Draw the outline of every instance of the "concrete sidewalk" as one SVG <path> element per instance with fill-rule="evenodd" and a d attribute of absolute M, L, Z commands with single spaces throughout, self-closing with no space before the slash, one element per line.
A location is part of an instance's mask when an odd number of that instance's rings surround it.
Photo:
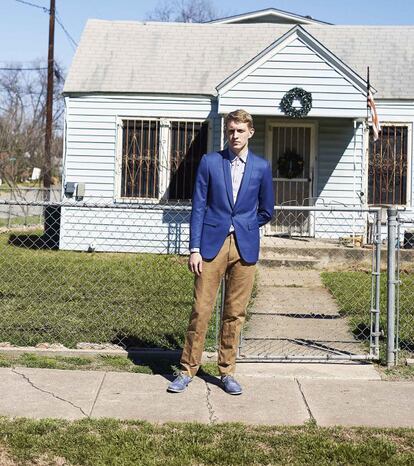
<path fill-rule="evenodd" d="M 322 426 L 342 425 L 351 426 L 414 427 L 414 382 L 382 382 L 373 366 L 352 364 L 268 364 L 239 364 L 237 377 L 244 387 L 244 394 L 240 396 L 230 396 L 221 389 L 217 378 L 212 377 L 194 378 L 186 392 L 179 394 L 172 394 L 165 392 L 171 376 L 113 372 L 102 372 L 20 368 L 0 368 L 0 415 L 40 418 L 48 417 L 70 419 L 111 417 L 122 419 L 138 419 L 156 422 L 179 421 L 193 421 L 212 423 L 233 421 L 254 424 L 299 425 L 311 420 Z"/>

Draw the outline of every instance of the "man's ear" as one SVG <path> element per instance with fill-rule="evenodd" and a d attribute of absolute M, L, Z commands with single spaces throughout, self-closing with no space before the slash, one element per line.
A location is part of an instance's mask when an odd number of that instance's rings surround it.
<path fill-rule="evenodd" d="M 249 137 L 248 137 L 249 139 L 254 135 L 255 131 L 255 130 L 253 127 L 249 129 Z"/>

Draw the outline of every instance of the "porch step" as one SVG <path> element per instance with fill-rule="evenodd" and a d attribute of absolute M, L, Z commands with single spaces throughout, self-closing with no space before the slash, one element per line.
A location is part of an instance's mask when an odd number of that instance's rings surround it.
<path fill-rule="evenodd" d="M 324 269 L 330 266 L 338 267 L 347 266 L 352 263 L 369 266 L 372 261 L 372 250 L 370 247 L 360 248 L 349 248 L 331 245 L 322 247 L 299 245 L 292 243 L 292 245 L 275 246 L 263 245 L 260 250 L 260 257 L 261 261 L 264 265 L 278 267 L 276 266 L 314 269 Z M 383 260 L 386 258 L 383 251 Z"/>
<path fill-rule="evenodd" d="M 318 258 L 325 257 L 329 259 L 342 259 L 363 260 L 367 259 L 371 260 L 372 255 L 372 251 L 371 247 L 355 248 L 351 248 L 335 246 L 327 247 L 313 247 L 305 248 L 307 247 L 298 248 L 295 244 L 291 246 L 261 246 L 261 252 L 263 257 L 276 254 L 278 255 L 295 256 L 301 256 L 305 255 L 314 258 Z"/>
<path fill-rule="evenodd" d="M 270 255 L 267 257 L 261 257 L 260 262 L 261 266 L 272 268 L 277 268 L 284 267 L 298 269 L 317 269 L 320 265 L 319 260 L 311 257 L 301 257 L 299 256 L 293 257 L 278 255 Z"/>

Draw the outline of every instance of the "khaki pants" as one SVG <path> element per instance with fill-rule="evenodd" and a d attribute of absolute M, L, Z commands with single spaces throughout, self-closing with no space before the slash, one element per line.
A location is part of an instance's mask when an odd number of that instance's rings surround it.
<path fill-rule="evenodd" d="M 255 264 L 248 264 L 242 260 L 237 248 L 234 234 L 230 234 L 226 239 L 217 256 L 212 261 L 203 260 L 201 275 L 195 278 L 194 297 L 194 302 L 181 360 L 182 369 L 184 374 L 194 376 L 199 369 L 209 320 L 210 320 L 221 279 L 226 273 L 225 301 L 220 334 L 218 360 L 219 371 L 221 375 L 233 375 L 235 370 L 235 362 L 241 329 L 245 318 L 247 304 L 251 295 L 254 280 Z"/>

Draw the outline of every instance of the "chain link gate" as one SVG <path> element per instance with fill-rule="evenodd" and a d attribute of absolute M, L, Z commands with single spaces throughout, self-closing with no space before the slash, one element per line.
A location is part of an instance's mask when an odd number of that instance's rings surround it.
<path fill-rule="evenodd" d="M 395 315 L 390 308 L 391 329 L 389 333 L 390 347 L 390 352 L 395 354 L 389 354 L 387 362 L 391 365 L 398 364 L 401 359 L 410 359 L 414 358 L 414 216 L 403 211 L 398 212 L 391 209 L 388 216 L 396 220 L 396 239 L 395 243 L 396 249 L 395 279 L 390 278 L 395 284 L 389 282 L 389 287 L 395 287 Z"/>
<path fill-rule="evenodd" d="M 282 215 L 284 225 L 297 221 L 297 217 L 302 211 L 312 223 L 315 238 L 284 236 L 262 237 L 261 259 L 258 266 L 256 298 L 248 313 L 248 320 L 241 339 L 238 358 L 239 362 L 269 361 L 328 361 L 379 359 L 379 342 L 382 331 L 380 323 L 381 253 L 381 210 L 376 208 L 368 209 L 349 208 L 340 206 L 297 207 L 275 206 L 279 219 Z"/>

